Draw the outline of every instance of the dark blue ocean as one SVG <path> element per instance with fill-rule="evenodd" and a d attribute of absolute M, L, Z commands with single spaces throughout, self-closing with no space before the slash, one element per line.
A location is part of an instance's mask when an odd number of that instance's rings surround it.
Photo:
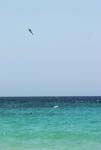
<path fill-rule="evenodd" d="M 0 150 L 86 150 L 101 150 L 101 97 L 1 97 L 0 100 Z"/>

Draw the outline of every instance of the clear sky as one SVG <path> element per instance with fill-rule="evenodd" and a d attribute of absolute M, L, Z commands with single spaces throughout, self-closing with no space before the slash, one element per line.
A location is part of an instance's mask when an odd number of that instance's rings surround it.
<path fill-rule="evenodd" d="M 77 0 L 13 0 L 4 0 L 0 2 L 0 96 L 62 96 L 101 95 L 101 71 L 100 67 L 101 63 L 101 0 L 83 0 L 85 1 Z M 34 35 L 33 37 L 28 31 L 28 28 L 32 28 Z"/>

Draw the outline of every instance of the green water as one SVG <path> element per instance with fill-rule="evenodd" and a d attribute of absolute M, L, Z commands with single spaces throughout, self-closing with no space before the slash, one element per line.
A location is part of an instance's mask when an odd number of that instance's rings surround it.
<path fill-rule="evenodd" d="M 89 103 L 85 104 L 68 105 L 65 107 L 60 107 L 56 109 L 52 107 L 38 107 L 40 108 L 34 107 L 36 108 L 32 107 L 25 108 L 21 107 L 13 108 L 0 108 L 0 150 L 91 150 L 101 150 L 101 104 L 87 104 Z"/>

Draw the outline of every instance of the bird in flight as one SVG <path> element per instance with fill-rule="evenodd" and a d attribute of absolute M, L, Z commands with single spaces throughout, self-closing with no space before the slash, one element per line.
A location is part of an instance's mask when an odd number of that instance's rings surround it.
<path fill-rule="evenodd" d="M 29 27 L 28 31 L 33 35 L 33 33 L 31 29 Z"/>

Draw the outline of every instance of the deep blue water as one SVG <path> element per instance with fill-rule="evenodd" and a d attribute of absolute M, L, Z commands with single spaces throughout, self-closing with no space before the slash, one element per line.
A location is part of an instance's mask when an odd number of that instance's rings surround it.
<path fill-rule="evenodd" d="M 100 96 L 98 97 L 99 96 L 92 97 L 88 96 L 90 97 L 1 97 L 0 100 L 0 107 L 4 107 L 4 108 L 8 107 L 7 108 L 11 107 L 15 108 L 14 107 L 18 108 L 17 107 L 19 108 L 22 107 L 26 108 L 31 107 L 51 107 L 55 105 L 60 105 L 60 107 L 64 107 L 70 105 L 76 105 L 74 106 L 81 104 L 99 104 L 99 106 L 101 102 L 101 98 Z"/>

